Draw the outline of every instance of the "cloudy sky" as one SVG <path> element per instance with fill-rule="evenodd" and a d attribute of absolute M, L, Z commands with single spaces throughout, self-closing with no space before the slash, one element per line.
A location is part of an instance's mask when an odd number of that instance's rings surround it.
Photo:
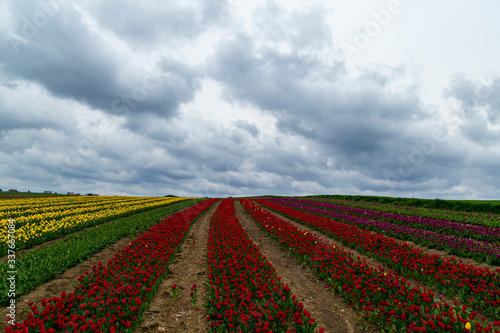
<path fill-rule="evenodd" d="M 500 44 L 498 39 L 500 2 L 493 0 L 413 1 L 403 0 L 303 1 L 184 0 L 174 1 L 91 0 L 76 4 L 67 0 L 1 1 L 0 5 L 0 189 L 140 195 L 227 196 L 270 194 L 294 195 L 334 193 L 440 198 L 500 199 Z"/>

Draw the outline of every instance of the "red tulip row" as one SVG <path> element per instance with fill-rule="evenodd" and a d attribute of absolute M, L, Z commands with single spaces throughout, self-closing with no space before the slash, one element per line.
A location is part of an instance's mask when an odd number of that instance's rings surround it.
<path fill-rule="evenodd" d="M 208 249 L 209 291 L 207 297 L 208 317 L 211 332 L 314 332 L 316 325 L 315 321 L 304 307 L 302 303 L 297 301 L 288 286 L 280 281 L 272 264 L 267 261 L 249 238 L 235 216 L 234 200 L 226 199 L 219 205 L 218 209 L 212 217 L 209 232 Z"/>
<path fill-rule="evenodd" d="M 303 205 L 311 206 L 317 209 L 322 209 L 325 215 L 336 214 L 339 216 L 361 216 L 376 220 L 385 221 L 391 223 L 399 224 L 418 229 L 423 229 L 440 233 L 446 235 L 454 235 L 458 237 L 469 238 L 489 242 L 496 242 L 500 241 L 500 228 L 484 225 L 471 224 L 460 222 L 456 222 L 443 219 L 436 219 L 417 216 L 390 213 L 342 205 L 338 205 L 331 203 L 319 202 L 311 200 L 305 200 L 297 198 L 285 198 L 284 200 Z"/>
<path fill-rule="evenodd" d="M 383 262 L 400 274 L 418 279 L 429 285 L 433 286 L 442 292 L 451 296 L 458 294 L 462 302 L 500 320 L 500 268 L 493 272 L 487 268 L 480 268 L 465 264 L 452 258 L 446 259 L 438 255 L 428 255 L 420 249 L 415 248 L 405 242 L 398 241 L 392 238 L 348 224 L 321 217 L 272 202 L 265 200 L 254 200 L 261 204 L 325 234 L 341 242 L 346 245 Z"/>
<path fill-rule="evenodd" d="M 303 232 L 293 224 L 280 219 L 249 200 L 242 200 L 244 207 L 266 234 L 277 240 L 284 249 L 310 266 L 318 277 L 326 281 L 329 287 L 337 291 L 356 308 L 361 310 L 374 322 L 383 327 L 395 332 L 442 332 L 446 331 L 465 332 L 493 332 L 492 326 L 482 327 L 481 323 L 473 321 L 478 313 L 469 311 L 466 306 L 456 307 L 439 300 L 434 300 L 434 293 L 425 287 L 412 287 L 406 279 L 398 275 L 394 271 L 384 272 L 382 268 L 375 268 L 349 253 L 330 244 L 307 232 Z M 500 321 L 493 323 L 500 327 Z"/>
<path fill-rule="evenodd" d="M 35 305 L 30 304 L 32 312 L 24 322 L 7 327 L 6 332 L 93 332 L 132 332 L 139 321 L 157 290 L 158 284 L 166 273 L 170 257 L 177 252 L 190 226 L 197 216 L 210 207 L 217 199 L 203 201 L 190 208 L 175 214 L 155 225 L 127 246 L 116 253 L 113 258 L 104 265 L 100 263 L 92 267 L 91 272 L 87 271 L 78 279 L 79 285 L 69 294 L 62 292 L 61 296 L 42 300 L 43 311 Z"/>
<path fill-rule="evenodd" d="M 467 233 L 461 234 L 447 234 L 445 230 L 444 223 L 432 225 L 433 231 L 427 229 L 420 226 L 405 223 L 401 221 L 394 223 L 384 219 L 375 219 L 366 214 L 358 214 L 352 215 L 348 213 L 330 210 L 331 206 L 319 203 L 317 204 L 326 206 L 321 208 L 313 205 L 305 205 L 296 201 L 284 200 L 276 198 L 268 199 L 283 206 L 284 205 L 301 210 L 308 213 L 312 213 L 338 221 L 348 223 L 364 229 L 370 230 L 378 233 L 382 233 L 401 240 L 411 241 L 423 246 L 440 249 L 459 256 L 472 258 L 476 261 L 491 264 L 500 265 L 500 244 L 496 243 L 469 238 Z M 491 229 L 490 230 L 490 236 L 496 232 Z M 455 223 L 463 227 L 467 225 Z M 490 228 L 474 226 L 474 228 Z M 418 221 L 417 217 L 412 220 Z M 429 223 L 426 227 L 430 227 Z"/>

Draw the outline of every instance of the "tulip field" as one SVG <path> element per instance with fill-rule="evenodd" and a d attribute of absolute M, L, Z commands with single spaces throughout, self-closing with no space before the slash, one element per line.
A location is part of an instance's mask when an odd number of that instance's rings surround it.
<path fill-rule="evenodd" d="M 58 197 L 0 199 L 0 227 L 1 271 L 0 300 L 4 309 L 2 323 L 5 332 L 176 332 L 180 330 L 198 332 L 345 332 L 500 332 L 500 217 L 494 214 L 472 213 L 321 198 L 273 197 L 213 199 L 165 197 Z M 78 271 L 72 287 L 57 289 L 43 287 L 70 269 Z M 128 239 L 103 262 L 91 261 L 96 254 L 123 239 Z M 309 293 L 294 281 L 298 274 L 307 275 L 307 284 L 319 284 L 318 292 Z M 183 262 L 185 250 L 200 254 L 204 264 Z M 346 326 L 332 324 L 331 318 L 345 320 Z M 153 304 L 161 304 L 161 308 L 149 309 Z M 27 311 L 19 311 L 25 301 Z"/>
<path fill-rule="evenodd" d="M 210 327 L 217 331 L 235 331 L 242 330 L 246 332 L 276 332 L 287 331 L 287 321 L 291 323 L 293 331 L 304 332 L 313 332 L 316 325 L 311 315 L 291 293 L 290 287 L 280 282 L 271 263 L 267 262 L 258 249 L 249 239 L 236 217 L 232 200 L 224 200 L 212 218 L 209 239 L 209 251 L 208 255 L 210 292 L 208 299 Z"/>
<path fill-rule="evenodd" d="M 2 232 L 0 236 L 0 253 L 6 252 L 8 241 L 7 224 L 10 219 L 16 219 L 16 249 L 25 249 L 66 234 L 102 223 L 121 216 L 129 215 L 152 208 L 163 206 L 184 198 L 158 198 L 94 197 L 90 199 L 86 197 L 57 197 L 49 199 L 31 199 L 33 198 L 0 200 L 0 210 L 1 214 L 0 225 Z"/>

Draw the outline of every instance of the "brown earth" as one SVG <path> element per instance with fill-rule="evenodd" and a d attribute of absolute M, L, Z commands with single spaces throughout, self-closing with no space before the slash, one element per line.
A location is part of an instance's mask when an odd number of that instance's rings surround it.
<path fill-rule="evenodd" d="M 311 312 L 311 316 L 316 319 L 319 327 L 323 327 L 326 332 L 337 332 L 342 333 L 347 332 L 351 333 L 364 331 L 369 332 L 379 332 L 381 330 L 371 324 L 358 313 L 351 309 L 348 303 L 339 295 L 335 295 L 326 289 L 309 268 L 297 263 L 292 257 L 288 255 L 277 245 L 275 241 L 265 236 L 251 217 L 244 212 L 244 208 L 239 201 L 235 201 L 236 215 L 254 243 L 258 246 L 261 252 L 274 267 L 284 283 L 289 285 L 294 295 L 305 305 L 305 309 Z"/>
<path fill-rule="evenodd" d="M 355 258 L 364 259 L 366 263 L 374 267 L 381 267 L 386 271 L 392 270 L 389 267 L 382 263 L 349 247 L 348 247 L 337 241 L 311 228 L 296 222 L 278 213 L 271 210 L 264 206 L 260 205 L 259 206 L 279 218 L 291 223 L 302 231 L 306 231 L 317 236 L 324 241 L 342 249 L 347 252 L 352 253 Z M 440 291 L 435 288 L 428 286 L 422 282 L 407 276 L 403 276 L 411 286 L 416 286 L 418 287 L 425 286 L 435 294 L 434 299 L 435 297 L 436 302 L 441 295 L 443 300 L 450 304 L 457 301 L 460 305 L 461 302 L 458 296 L 453 297 L 449 297 L 446 295 L 442 295 Z M 446 252 L 435 250 L 420 246 L 416 246 L 429 254 L 438 254 L 437 252 L 443 253 L 443 256 L 449 258 L 453 257 L 461 259 L 465 262 L 466 259 L 453 256 Z M 469 259 L 467 263 L 472 262 L 476 264 L 475 267 L 487 267 L 491 270 L 495 270 L 495 266 L 489 266 L 485 264 L 481 264 Z M 488 316 L 484 316 L 486 318 L 486 323 L 493 323 L 494 318 Z M 478 311 L 480 317 L 482 317 L 483 315 Z M 414 243 L 408 242 L 409 244 L 414 245 Z M 403 240 L 397 240 L 401 242 Z"/>
<path fill-rule="evenodd" d="M 315 235 L 320 238 L 320 239 L 345 251 L 352 254 L 354 258 L 361 260 L 365 259 L 366 263 L 376 268 L 381 267 L 385 271 L 392 271 L 392 269 L 379 261 L 359 252 L 356 250 L 346 246 L 339 242 L 313 229 L 302 224 L 296 222 L 288 218 L 261 205 L 261 207 L 277 217 L 291 223 L 295 226 L 301 230 Z M 423 283 L 417 280 L 410 277 L 405 276 L 405 279 L 413 286 L 419 287 L 424 285 Z M 443 296 L 444 300 L 451 304 L 455 301 L 459 301 L 459 297 L 450 298 L 444 295 Z M 436 297 L 442 294 L 436 289 L 427 287 L 436 294 Z"/>
<path fill-rule="evenodd" d="M 158 332 L 207 332 L 208 328 L 206 319 L 208 314 L 203 304 L 206 292 L 206 277 L 204 273 L 207 268 L 206 257 L 209 225 L 211 216 L 217 208 L 217 203 L 210 210 L 197 220 L 191 228 L 179 254 L 166 277 L 160 285 L 157 295 L 153 298 L 149 310 L 145 312 L 143 321 L 140 326 L 136 329 L 135 333 Z M 271 240 L 259 235 L 259 229 L 253 220 L 242 212 L 242 205 L 236 201 L 237 216 L 260 250 L 274 266 L 282 280 L 290 286 L 293 292 L 318 322 L 318 327 L 324 327 L 326 332 L 359 332 L 363 331 L 376 332 L 380 331 L 351 309 L 347 303 L 339 296 L 327 291 L 309 269 L 295 262 L 293 258 L 288 256 Z M 193 284 L 197 284 L 198 295 L 196 308 L 191 305 L 190 289 Z M 176 284 L 180 291 L 175 300 L 173 300 L 172 285 Z M 256 241 L 260 238 L 261 242 Z"/>
<path fill-rule="evenodd" d="M 156 295 L 152 300 L 149 310 L 144 313 L 143 321 L 136 331 L 137 333 L 154 332 L 178 332 L 182 331 L 193 332 L 205 332 L 208 328 L 206 319 L 208 315 L 207 310 L 203 305 L 207 288 L 205 284 L 207 265 L 206 258 L 210 220 L 221 201 L 215 204 L 191 226 L 188 235 L 167 275 L 161 284 Z M 197 297 L 196 306 L 193 306 L 190 294 L 192 285 L 197 284 Z M 172 287 L 175 283 L 180 290 L 175 300 L 173 298 Z"/>
<path fill-rule="evenodd" d="M 52 280 L 44 284 L 27 294 L 22 296 L 16 303 L 16 321 L 21 322 L 27 318 L 27 314 L 32 311 L 28 307 L 28 302 L 32 302 L 42 310 L 41 301 L 43 299 L 59 296 L 64 291 L 69 292 L 73 290 L 78 278 L 87 270 L 91 269 L 94 264 L 104 263 L 111 259 L 118 251 L 128 245 L 134 237 L 126 237 L 96 253 L 94 256 L 67 270 Z M 70 235 L 69 234 L 36 246 L 32 248 L 16 252 L 16 255 L 31 251 L 64 239 Z M 8 312 L 6 307 L 2 306 L 0 309 L 0 331 L 3 331 L 6 326 L 6 320 Z M 162 220 L 166 218 L 173 214 L 169 214 L 162 218 Z M 81 230 L 72 234 L 75 234 L 86 231 Z M 99 225 L 86 229 L 88 230 L 99 226 Z M 104 222 L 104 224 L 113 222 L 114 221 Z M 143 212 L 139 214 L 147 214 L 147 212 Z M 132 217 L 132 215 L 124 218 Z"/>

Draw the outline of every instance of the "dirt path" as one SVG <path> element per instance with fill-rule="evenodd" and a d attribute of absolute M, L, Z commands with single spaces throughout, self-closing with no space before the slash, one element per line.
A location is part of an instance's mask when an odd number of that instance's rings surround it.
<path fill-rule="evenodd" d="M 321 239 L 344 250 L 353 254 L 355 258 L 364 259 L 370 265 L 374 267 L 380 266 L 385 270 L 390 270 L 390 267 L 386 266 L 386 265 L 351 248 L 346 246 L 339 242 L 317 231 L 306 226 L 289 219 L 282 215 L 271 210 L 264 206 L 260 205 L 261 207 L 277 217 L 291 223 L 298 228 L 304 231 L 317 235 Z M 458 296 L 454 297 L 449 297 L 445 295 L 442 295 L 440 291 L 433 287 L 425 285 L 422 281 L 419 281 L 411 277 L 404 276 L 407 281 L 410 285 L 419 287 L 424 286 L 435 293 L 435 298 L 442 296 L 444 300 L 450 304 L 453 304 L 453 302 L 457 302 L 460 304 L 462 304 Z M 495 320 L 488 316 L 484 316 L 486 319 L 486 323 L 491 323 Z M 427 248 L 421 247 L 427 254 L 431 251 Z M 478 317 L 483 317 L 483 316 L 480 311 Z M 490 266 L 489 265 L 490 269 L 495 266 Z"/>
<path fill-rule="evenodd" d="M 16 321 L 21 322 L 27 318 L 27 314 L 31 311 L 28 305 L 29 302 L 33 302 L 39 309 L 43 309 L 40 302 L 43 299 L 59 296 L 63 290 L 68 292 L 73 290 L 78 278 L 87 270 L 91 269 L 94 264 L 105 263 L 113 257 L 115 253 L 129 244 L 133 238 L 131 237 L 126 237 L 96 253 L 92 257 L 69 269 L 64 272 L 50 281 L 45 283 L 29 293 L 20 297 L 16 304 Z M 8 312 L 6 306 L 0 306 L 0 332 L 3 332 L 6 326 L 7 314 Z M 37 248 L 51 244 L 70 235 L 66 235 L 52 241 L 41 244 L 35 247 Z M 161 218 L 162 221 L 173 214 L 169 214 Z M 24 251 L 32 251 L 34 247 Z M 81 230 L 74 233 L 85 232 Z M 131 215 L 124 218 L 133 217 Z M 106 222 L 110 223 L 114 221 Z M 147 212 L 142 213 L 147 214 Z"/>
<path fill-rule="evenodd" d="M 319 238 L 327 243 L 344 250 L 345 251 L 352 254 L 354 258 L 359 258 L 361 260 L 365 259 L 366 263 L 374 267 L 380 266 L 385 270 L 391 270 L 389 267 L 375 259 L 370 257 L 335 240 L 309 227 L 302 224 L 296 222 L 288 218 L 281 214 L 271 210 L 264 206 L 260 205 L 259 206 L 275 216 L 292 224 L 298 228 L 302 231 L 306 231 L 319 237 Z M 422 285 L 422 283 L 409 277 L 404 277 L 413 285 Z M 439 296 L 439 291 L 436 291 L 438 294 Z M 454 299 L 458 301 L 458 298 Z M 450 301 L 453 302 L 453 300 Z"/>
<path fill-rule="evenodd" d="M 293 257 L 288 255 L 271 239 L 264 235 L 251 217 L 245 213 L 242 205 L 239 201 L 235 201 L 235 208 L 237 217 L 240 221 L 252 240 L 259 248 L 262 254 L 272 263 L 282 280 L 291 287 L 292 291 L 304 304 L 306 308 L 318 322 L 318 327 L 323 327 L 326 332 L 352 333 L 353 332 L 380 332 L 380 330 L 371 324 L 358 313 L 352 310 L 348 304 L 341 296 L 333 294 L 325 289 L 324 284 L 317 279 L 309 268 L 301 265 L 296 262 Z"/>
<path fill-rule="evenodd" d="M 178 255 L 168 274 L 161 284 L 156 295 L 152 300 L 149 310 L 144 313 L 144 320 L 136 330 L 137 333 L 152 332 L 205 332 L 208 328 L 206 319 L 208 315 L 206 309 L 203 305 L 207 291 L 205 271 L 207 267 L 206 256 L 208 251 L 207 244 L 209 231 L 210 219 L 220 203 L 214 205 L 195 222 L 191 228 L 186 239 L 181 248 L 182 250 Z M 197 285 L 197 300 L 195 308 L 191 305 L 190 289 L 193 284 Z M 173 301 L 172 287 L 176 283 L 180 291 Z"/>
<path fill-rule="evenodd" d="M 129 236 L 121 239 L 117 242 L 98 252 L 94 256 L 67 270 L 52 280 L 40 286 L 31 292 L 21 297 L 21 299 L 16 302 L 16 321 L 21 322 L 27 318 L 27 314 L 31 311 L 27 303 L 32 301 L 39 309 L 43 309 L 40 302 L 43 299 L 59 296 L 63 290 L 64 291 L 68 292 L 73 290 L 78 278 L 85 271 L 91 269 L 94 264 L 98 264 L 100 262 L 104 263 L 111 259 L 116 252 L 130 243 L 131 239 Z M 7 314 L 8 312 L 6 307 L 2 306 L 0 309 L 0 331 L 3 332 L 6 326 Z"/>

